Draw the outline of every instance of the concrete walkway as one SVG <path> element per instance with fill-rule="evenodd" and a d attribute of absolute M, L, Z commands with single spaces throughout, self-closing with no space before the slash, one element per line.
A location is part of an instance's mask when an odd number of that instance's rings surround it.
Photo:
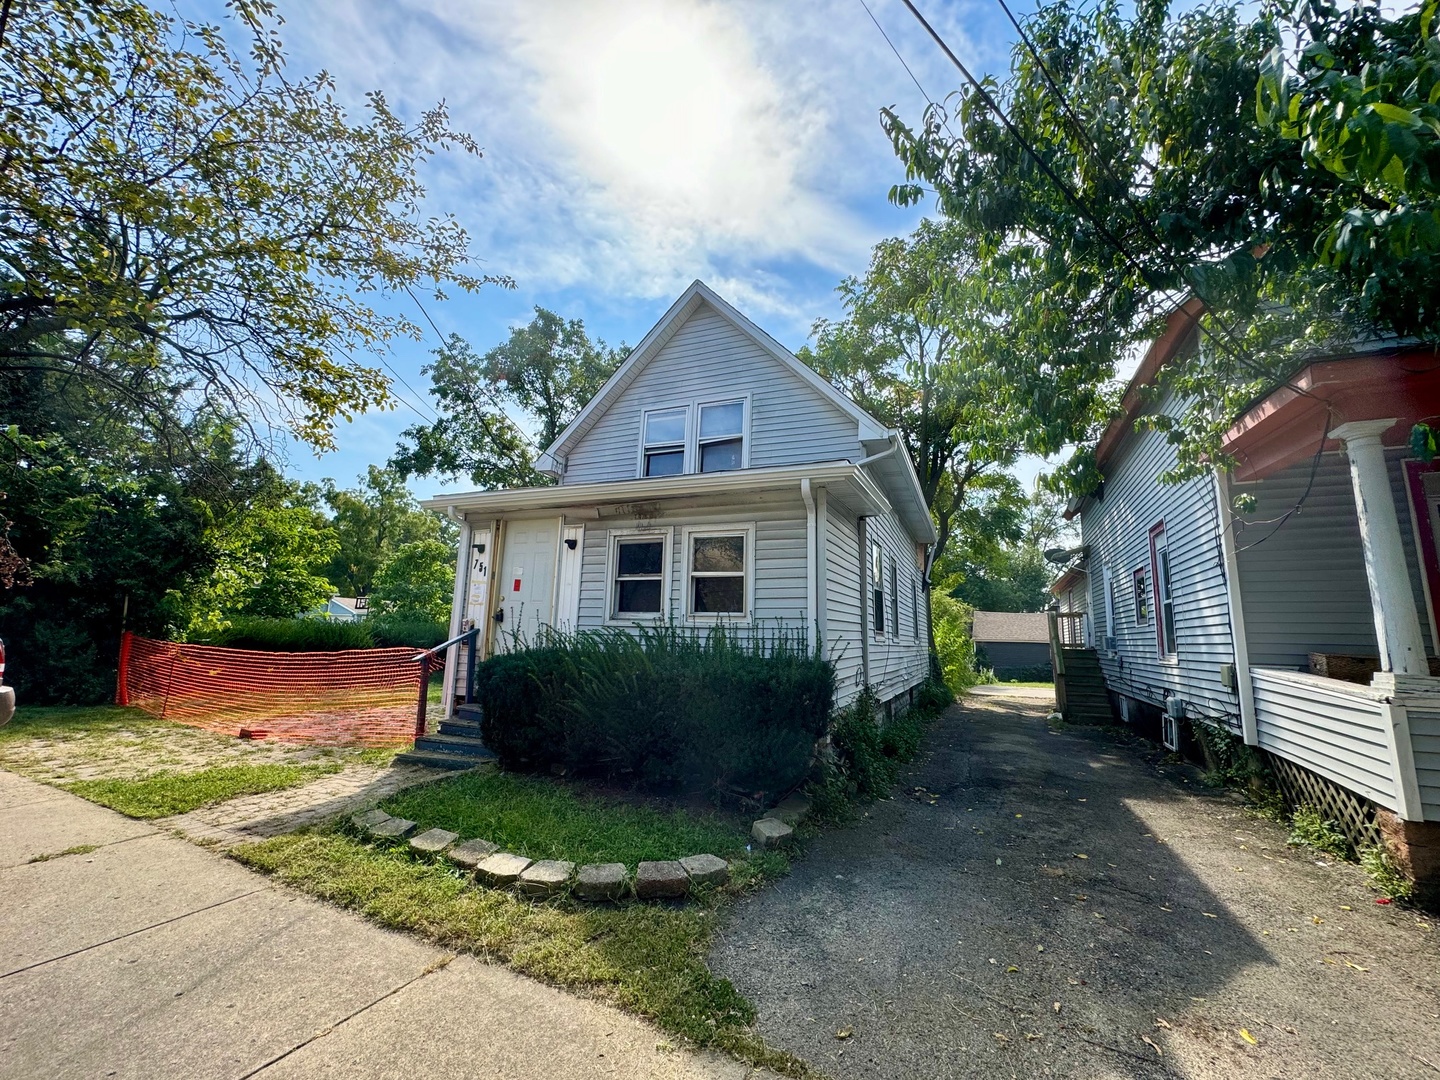
<path fill-rule="evenodd" d="M 1098 729 L 1046 727 L 1044 706 L 975 695 L 948 711 L 928 736 L 925 754 L 903 776 L 895 798 L 872 805 L 866 818 L 817 837 L 786 879 L 737 905 L 711 956 L 712 967 L 757 1005 L 759 1035 L 839 1078 L 1255 1078 L 1440 1078 L 1440 936 L 1431 917 L 1397 906 L 1379 906 L 1358 869 L 1287 845 L 1285 829 L 1249 815 L 1235 799 L 1200 787 L 1192 770 L 1167 765 L 1159 748 Z"/>
<path fill-rule="evenodd" d="M 604 1077 L 739 1080 L 751 1071 L 729 1059 L 673 1051 L 656 1030 L 631 1016 L 403 935 L 385 931 L 349 914 L 299 895 L 193 844 L 39 784 L 0 772 L 0 1078 L 216 1079 L 494 1077 L 517 1080 Z"/>

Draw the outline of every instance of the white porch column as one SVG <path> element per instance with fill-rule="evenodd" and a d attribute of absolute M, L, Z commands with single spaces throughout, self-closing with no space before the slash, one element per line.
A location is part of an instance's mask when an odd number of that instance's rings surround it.
<path fill-rule="evenodd" d="M 1381 435 L 1396 424 L 1396 418 L 1349 422 L 1329 431 L 1329 437 L 1343 441 L 1349 460 L 1380 656 L 1382 672 L 1429 677 L 1429 672 L 1418 615 L 1403 548 L 1396 507 L 1385 462 Z"/>

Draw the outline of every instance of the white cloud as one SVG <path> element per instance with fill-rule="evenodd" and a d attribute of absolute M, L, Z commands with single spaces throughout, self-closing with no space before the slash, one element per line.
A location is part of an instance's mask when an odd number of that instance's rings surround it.
<path fill-rule="evenodd" d="M 332 0 L 288 8 L 285 34 L 297 69 L 323 66 L 335 73 L 347 98 L 379 86 L 408 115 L 446 98 L 457 126 L 474 134 L 487 149 L 484 161 L 442 154 L 425 171 L 436 206 L 454 210 L 472 234 L 487 269 L 514 274 L 526 289 L 584 288 L 621 298 L 662 298 L 699 276 L 752 298 L 750 308 L 808 326 L 814 293 L 774 266 L 806 267 L 833 279 L 861 268 L 870 244 L 907 226 L 913 216 L 883 211 L 883 193 L 901 174 L 879 128 L 878 108 L 897 103 L 918 120 L 923 100 L 856 0 L 821 5 L 776 4 L 767 0 L 542 0 L 521 4 L 492 0 L 439 4 L 426 0 Z M 871 4 L 932 95 L 953 86 L 957 78 L 896 0 Z M 943 32 L 964 56 L 976 54 L 954 7 L 942 11 Z"/>

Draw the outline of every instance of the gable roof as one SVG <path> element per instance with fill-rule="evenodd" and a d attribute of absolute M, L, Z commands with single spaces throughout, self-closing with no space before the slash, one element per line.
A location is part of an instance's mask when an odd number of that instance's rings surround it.
<path fill-rule="evenodd" d="M 1026 613 L 994 612 L 976 610 L 973 614 L 972 640 L 976 642 L 1049 642 L 1048 618 L 1044 612 Z"/>
<path fill-rule="evenodd" d="M 707 305 L 737 330 L 791 371 L 827 401 L 856 422 L 858 442 L 876 442 L 889 439 L 890 431 L 738 311 L 697 278 L 680 296 L 591 400 L 537 460 L 538 470 L 559 478 L 567 454 L 660 352 L 685 322 L 703 305 Z"/>

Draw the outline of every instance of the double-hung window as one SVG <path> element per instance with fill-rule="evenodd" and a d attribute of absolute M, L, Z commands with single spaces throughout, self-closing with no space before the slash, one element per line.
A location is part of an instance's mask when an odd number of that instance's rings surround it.
<path fill-rule="evenodd" d="M 698 472 L 714 472 L 741 469 L 744 463 L 745 400 L 698 405 L 699 419 L 697 442 Z"/>
<path fill-rule="evenodd" d="M 1157 645 L 1161 657 L 1173 657 L 1177 653 L 1174 604 L 1172 591 L 1171 566 L 1164 524 L 1160 523 L 1152 529 L 1150 535 L 1151 563 L 1151 579 L 1154 583 L 1154 591 L 1156 611 Z"/>
<path fill-rule="evenodd" d="M 889 562 L 889 584 L 890 614 L 890 625 L 895 636 L 899 637 L 900 631 L 899 604 L 898 571 L 896 563 L 893 558 Z"/>
<path fill-rule="evenodd" d="M 679 407 L 648 411 L 643 416 L 643 475 L 647 477 L 677 475 L 685 471 L 688 407 Z"/>
<path fill-rule="evenodd" d="M 912 620 L 912 635 L 917 641 L 920 637 L 920 593 L 918 581 L 912 577 L 910 585 L 910 592 Z"/>
<path fill-rule="evenodd" d="M 612 616 L 621 619 L 636 616 L 658 616 L 663 609 L 665 541 L 662 536 L 617 537 L 613 545 L 613 563 Z"/>
<path fill-rule="evenodd" d="M 884 634 L 886 627 L 886 611 L 883 572 L 883 554 L 881 546 L 878 542 L 871 541 L 869 545 L 870 564 L 869 568 L 870 584 L 872 596 L 872 630 L 878 634 Z"/>
<path fill-rule="evenodd" d="M 687 582 L 686 587 L 688 614 L 693 617 L 745 619 L 750 607 L 750 561 L 753 543 L 753 530 L 746 528 L 691 530 L 686 532 L 685 549 Z"/>
<path fill-rule="evenodd" d="M 1142 566 L 1135 569 L 1133 576 L 1133 594 L 1135 618 L 1137 625 L 1146 625 L 1150 617 L 1150 603 L 1148 578 L 1146 569 Z"/>

